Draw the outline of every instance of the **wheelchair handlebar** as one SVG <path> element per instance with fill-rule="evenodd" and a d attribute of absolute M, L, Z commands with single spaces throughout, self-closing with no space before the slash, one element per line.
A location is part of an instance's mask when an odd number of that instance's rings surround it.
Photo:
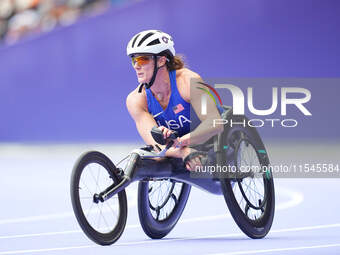
<path fill-rule="evenodd" d="M 166 149 L 166 150 L 170 148 L 173 144 L 175 139 L 178 137 L 178 133 L 177 131 L 173 131 L 173 133 L 166 139 L 164 139 L 163 132 L 156 126 L 154 126 L 151 131 L 151 134 L 154 140 L 158 143 L 162 145 L 163 145 L 167 144 Z"/>

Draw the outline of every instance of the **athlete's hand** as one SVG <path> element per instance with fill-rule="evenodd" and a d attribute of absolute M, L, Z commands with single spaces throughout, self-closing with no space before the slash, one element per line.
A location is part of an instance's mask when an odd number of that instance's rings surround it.
<path fill-rule="evenodd" d="M 173 131 L 163 126 L 159 126 L 158 128 L 162 131 L 164 139 L 167 139 L 173 132 Z"/>
<path fill-rule="evenodd" d="M 174 141 L 173 147 L 180 148 L 186 147 L 190 145 L 190 133 L 189 133 L 185 135 L 179 138 L 178 138 L 175 140 Z"/>
<path fill-rule="evenodd" d="M 185 135 L 184 136 L 173 139 L 174 143 L 172 147 L 178 148 L 182 148 L 188 146 L 190 143 L 190 133 L 189 133 Z M 162 130 L 164 138 L 165 139 L 167 139 L 173 132 L 173 131 L 163 126 L 160 126 L 159 129 Z"/>
<path fill-rule="evenodd" d="M 178 148 L 172 147 L 166 152 L 166 156 L 170 157 L 179 158 L 183 158 L 183 153 L 184 153 L 183 149 L 185 148 Z"/>
<path fill-rule="evenodd" d="M 184 160 L 186 156 L 188 156 L 192 151 L 192 149 L 188 147 L 181 147 L 174 148 L 176 147 L 171 147 L 166 153 L 167 156 L 170 157 L 181 158 Z M 190 171 L 195 171 L 196 168 L 202 166 L 200 158 L 202 156 L 198 156 L 193 158 L 186 163 L 186 169 Z"/>
<path fill-rule="evenodd" d="M 162 131 L 163 135 L 163 136 L 165 140 L 171 136 L 171 135 L 174 131 L 171 130 L 163 126 L 159 126 L 161 127 L 157 127 Z M 173 139 L 174 143 L 176 143 L 176 145 L 179 141 L 179 138 L 175 138 L 177 139 Z M 174 144 L 173 147 L 175 147 Z"/>
<path fill-rule="evenodd" d="M 198 157 L 194 157 L 190 160 L 186 162 L 186 169 L 190 171 L 196 171 L 194 170 L 198 167 L 202 167 L 201 158 L 203 156 L 196 156 Z M 182 149 L 182 159 L 184 160 L 186 157 L 187 156 L 194 151 L 194 150 L 188 147 L 186 147 Z"/>

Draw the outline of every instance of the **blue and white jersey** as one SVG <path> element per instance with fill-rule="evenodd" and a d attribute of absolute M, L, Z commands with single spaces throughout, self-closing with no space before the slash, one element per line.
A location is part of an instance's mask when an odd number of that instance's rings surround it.
<path fill-rule="evenodd" d="M 164 126 L 170 129 L 178 132 L 180 137 L 190 132 L 190 124 L 193 131 L 200 123 L 200 120 L 193 109 L 190 116 L 190 110 L 191 104 L 185 101 L 181 96 L 179 92 L 177 87 L 176 76 L 176 71 L 169 71 L 169 75 L 171 87 L 171 93 L 168 105 L 166 109 L 163 109 L 157 100 L 153 95 L 150 89 L 146 89 L 147 101 L 148 106 L 148 110 L 153 116 L 159 127 L 160 126 Z"/>

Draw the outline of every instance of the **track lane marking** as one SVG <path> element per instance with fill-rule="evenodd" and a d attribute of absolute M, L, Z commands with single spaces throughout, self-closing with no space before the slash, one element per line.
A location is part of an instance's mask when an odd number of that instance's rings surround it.
<path fill-rule="evenodd" d="M 297 206 L 303 202 L 303 193 L 295 191 L 284 188 L 280 188 L 279 190 L 290 197 L 290 200 L 279 204 L 276 207 L 276 211 L 287 209 Z M 22 234 L 16 235 L 0 236 L 0 240 L 3 239 L 24 238 L 33 237 L 49 236 L 56 235 L 70 234 L 81 233 L 83 230 L 78 229 L 76 230 L 57 231 L 40 233 Z M 218 215 L 198 217 L 192 218 L 183 219 L 181 218 L 178 223 L 188 223 L 204 221 L 210 221 L 231 218 L 231 215 L 228 211 L 227 213 Z M 44 220 L 64 218 L 66 214 L 67 217 L 75 215 L 72 213 L 64 213 L 60 215 L 59 214 L 47 215 L 49 217 L 44 217 Z M 140 224 L 131 224 L 126 226 L 127 229 L 131 229 L 140 227 Z M 35 217 L 33 221 L 37 221 Z M 28 217 L 30 219 L 34 217 Z M 133 200 L 136 201 L 136 199 Z M 17 221 L 14 222 L 17 223 Z M 40 217 L 42 216 L 37 216 Z M 12 219 L 15 220 L 17 219 Z M 1 220 L 0 223 L 1 225 Z"/>
<path fill-rule="evenodd" d="M 0 225 L 9 224 L 21 223 L 30 222 L 42 221 L 59 219 L 71 217 L 74 217 L 74 213 L 71 211 L 69 212 L 65 212 L 52 214 L 24 217 L 5 219 L 0 220 Z M 276 206 L 276 210 L 281 210 L 286 209 L 297 206 L 298 205 L 303 202 L 304 197 L 302 193 L 297 191 L 295 191 L 285 188 L 280 188 L 279 191 L 284 194 L 288 195 L 291 199 L 286 202 L 281 203 L 277 205 Z M 134 193 L 134 191 L 130 192 L 129 196 L 130 196 L 128 204 L 129 204 L 129 208 L 134 208 L 137 204 L 137 188 Z M 221 217 L 221 215 L 217 216 L 215 217 Z M 216 216 L 212 216 L 210 217 L 214 217 Z M 206 216 L 209 217 L 211 216 Z"/>
<path fill-rule="evenodd" d="M 232 237 L 244 237 L 244 233 L 230 233 L 232 234 L 209 235 L 192 237 L 178 238 L 167 239 L 159 240 L 152 240 L 131 242 L 115 243 L 113 247 L 120 246 L 140 245 L 145 244 L 156 244 L 161 242 L 163 243 L 181 241 L 205 239 L 225 238 Z M 61 251 L 78 249 L 95 248 L 111 248 L 109 247 L 104 247 L 97 245 L 84 245 L 82 246 L 76 246 L 62 247 L 39 249 L 20 250 L 4 251 L 0 252 L 0 255 L 17 254 L 34 253 L 38 253 L 52 251 Z M 340 227 L 340 223 L 335 223 L 337 224 L 332 224 L 312 226 L 299 227 L 295 228 L 290 228 L 273 230 L 269 233 L 294 232 L 299 231 L 319 229 L 324 229 L 329 228 Z M 224 253 L 208 254 L 211 255 L 227 255 L 248 254 L 266 252 L 275 252 L 276 249 L 268 249 L 266 250 L 258 250 L 242 251 L 238 251 L 238 253 Z M 311 246 L 296 247 L 284 248 L 278 248 L 277 252 L 283 249 L 294 249 L 298 248 L 301 249 L 304 247 L 317 247 L 321 248 L 332 245 L 335 247 L 340 245 L 340 244 L 325 244 L 327 245 Z M 247 251 L 249 253 L 243 253 Z"/>
<path fill-rule="evenodd" d="M 267 253 L 287 251 L 292 251 L 310 249 L 319 249 L 323 248 L 340 247 L 340 243 L 335 243 L 337 244 L 327 244 L 323 245 L 307 246 L 294 247 L 280 248 L 270 249 L 252 250 L 238 251 L 234 252 L 220 253 L 210 253 L 207 255 L 237 255 L 250 254 Z"/>
<path fill-rule="evenodd" d="M 59 213 L 49 214 L 34 216 L 24 217 L 14 218 L 4 219 L 0 220 L 0 225 L 10 224 L 21 223 L 44 221 L 60 219 L 66 218 L 75 217 L 75 216 L 72 210 L 68 212 L 63 212 Z M 132 190 L 130 189 L 128 195 L 127 193 L 128 199 L 128 205 L 129 209 L 133 208 L 133 207 L 137 206 L 137 188 L 136 188 Z M 0 238 L 1 240 L 1 235 Z"/>

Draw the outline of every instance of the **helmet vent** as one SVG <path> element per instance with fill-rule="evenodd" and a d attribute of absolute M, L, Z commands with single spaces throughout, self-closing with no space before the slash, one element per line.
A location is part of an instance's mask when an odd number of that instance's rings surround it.
<path fill-rule="evenodd" d="M 156 45 L 156 44 L 160 44 L 160 40 L 158 39 L 156 39 L 147 44 L 147 46 Z"/>
<path fill-rule="evenodd" d="M 142 33 L 138 33 L 140 34 L 136 35 L 134 39 L 131 47 L 133 48 L 135 43 L 137 39 L 140 35 Z"/>
<path fill-rule="evenodd" d="M 139 46 L 137 47 L 141 46 L 142 43 L 148 38 L 154 34 L 153 32 L 150 32 L 146 34 L 140 41 L 137 46 Z"/>

